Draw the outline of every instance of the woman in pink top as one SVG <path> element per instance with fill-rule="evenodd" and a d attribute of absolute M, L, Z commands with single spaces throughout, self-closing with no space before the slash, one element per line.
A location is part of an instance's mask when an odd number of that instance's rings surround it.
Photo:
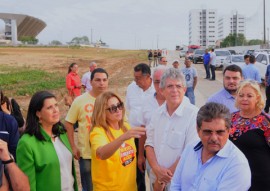
<path fill-rule="evenodd" d="M 72 63 L 69 67 L 68 69 L 68 73 L 66 77 L 66 86 L 68 90 L 69 94 L 70 95 L 75 98 L 76 97 L 80 95 L 81 95 L 81 82 L 80 78 L 78 74 L 78 65 L 76 63 Z"/>

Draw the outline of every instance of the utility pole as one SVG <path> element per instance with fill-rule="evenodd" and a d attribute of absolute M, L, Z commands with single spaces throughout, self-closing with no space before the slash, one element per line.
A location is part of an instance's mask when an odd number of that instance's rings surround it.
<path fill-rule="evenodd" d="M 157 50 L 158 48 L 159 35 L 157 35 Z"/>
<path fill-rule="evenodd" d="M 264 11 L 263 9 L 264 24 L 264 32 L 263 30 L 264 34 L 264 38 L 263 41 L 265 46 L 266 42 L 266 29 L 265 16 L 265 0 L 264 0 L 263 7 Z"/>
<path fill-rule="evenodd" d="M 91 44 L 93 44 L 93 29 L 91 27 Z"/>

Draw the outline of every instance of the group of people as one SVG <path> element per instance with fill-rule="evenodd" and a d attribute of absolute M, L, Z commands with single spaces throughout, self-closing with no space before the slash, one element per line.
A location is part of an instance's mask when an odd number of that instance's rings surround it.
<path fill-rule="evenodd" d="M 163 63 L 151 70 L 148 64 L 142 63 L 136 65 L 133 70 L 134 80 L 127 88 L 125 101 L 112 91 L 108 91 L 109 75 L 106 70 L 90 63 L 90 68 L 85 81 L 78 79 L 78 64 L 71 64 L 66 80 L 67 87 L 74 99 L 69 108 L 63 125 L 60 121 L 60 114 L 56 97 L 48 91 L 41 91 L 34 94 L 30 101 L 26 121 L 26 128 L 21 138 L 17 140 L 14 153 L 9 140 L 7 144 L 0 141 L 0 158 L 4 164 L 15 171 L 8 169 L 13 189 L 17 190 L 18 185 L 23 190 L 78 190 L 74 159 L 78 160 L 82 187 L 83 191 L 102 191 L 113 190 L 118 191 L 137 190 L 142 191 L 146 190 L 145 173 L 147 171 L 150 182 L 150 189 L 155 191 L 202 190 L 208 191 L 215 190 L 233 190 L 237 191 L 256 190 L 269 190 L 270 182 L 268 175 L 270 171 L 270 122 L 268 114 L 264 112 L 264 101 L 257 81 L 243 80 L 243 73 L 241 68 L 232 64 L 223 70 L 223 88 L 208 99 L 206 104 L 200 108 L 196 107 L 191 95 L 197 85 L 197 73 L 195 68 L 191 67 L 191 61 L 187 58 L 183 69 L 166 66 L 166 57 L 162 57 Z M 16 123 L 15 134 L 19 137 L 18 124 L 13 117 L 0 111 L 0 116 L 4 115 L 6 128 L 10 128 L 10 124 Z M 74 139 L 74 126 L 78 122 L 78 144 Z M 16 156 L 17 166 L 9 155 L 8 150 Z M 14 171 L 18 172 L 15 179 L 12 175 Z M 85 92 L 81 94 L 81 88 L 85 87 Z M 87 82 L 92 87 L 87 88 Z"/>
<path fill-rule="evenodd" d="M 162 57 L 166 57 L 167 53 L 167 50 L 161 50 L 159 49 L 155 50 L 151 50 L 151 49 L 147 51 L 147 55 L 150 69 L 152 67 L 152 63 L 153 63 L 153 67 L 157 67 L 157 66 L 162 63 L 160 63 L 162 59 Z"/>
<path fill-rule="evenodd" d="M 213 81 L 215 80 L 215 76 L 216 60 L 216 55 L 214 49 L 215 48 L 211 48 L 209 53 L 208 49 L 205 49 L 205 54 L 203 56 L 203 62 L 206 73 L 206 75 L 205 79 L 209 79 L 209 80 Z M 210 76 L 210 72 L 211 70 L 211 74 Z"/>

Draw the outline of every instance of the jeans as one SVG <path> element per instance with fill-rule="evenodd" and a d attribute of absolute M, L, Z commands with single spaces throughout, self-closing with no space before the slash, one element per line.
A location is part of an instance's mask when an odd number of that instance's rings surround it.
<path fill-rule="evenodd" d="M 188 87 L 186 91 L 185 96 L 189 98 L 191 104 L 195 105 L 195 97 L 193 87 Z"/>
<path fill-rule="evenodd" d="M 270 102 L 270 86 L 266 86 L 266 91 L 265 89 L 266 97 L 266 102 L 264 110 L 267 114 L 269 112 Z"/>
<path fill-rule="evenodd" d="M 210 78 L 209 64 L 204 64 L 205 69 L 206 73 L 206 78 Z"/>
<path fill-rule="evenodd" d="M 210 65 L 211 73 L 213 81 L 214 79 L 215 81 L 215 66 L 214 65 Z"/>
<path fill-rule="evenodd" d="M 81 181 L 82 187 L 82 191 L 92 191 L 93 189 L 92 181 L 91 170 L 91 159 L 86 159 L 80 158 L 79 162 L 80 170 Z"/>

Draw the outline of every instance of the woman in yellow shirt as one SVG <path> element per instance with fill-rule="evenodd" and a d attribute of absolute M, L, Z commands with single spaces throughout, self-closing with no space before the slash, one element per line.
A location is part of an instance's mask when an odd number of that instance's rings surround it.
<path fill-rule="evenodd" d="M 90 139 L 92 158 L 92 172 L 93 190 L 96 191 L 137 191 L 136 180 L 136 148 L 134 142 L 134 138 L 139 138 L 145 134 L 145 128 L 137 127 L 130 129 L 130 126 L 126 123 L 124 123 L 125 110 L 124 105 L 119 96 L 111 92 L 105 92 L 96 98 L 92 119 L 93 128 L 90 134 Z"/>

